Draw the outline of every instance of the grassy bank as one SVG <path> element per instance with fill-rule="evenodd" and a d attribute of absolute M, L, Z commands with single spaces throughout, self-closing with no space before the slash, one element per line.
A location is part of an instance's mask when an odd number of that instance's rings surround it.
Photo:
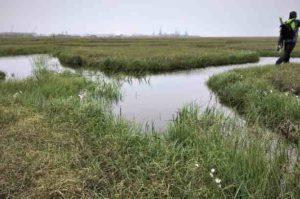
<path fill-rule="evenodd" d="M 1 81 L 5 80 L 6 76 L 6 74 L 4 72 L 0 71 L 0 81 Z"/>
<path fill-rule="evenodd" d="M 137 127 L 113 116 L 110 107 L 111 103 L 119 98 L 118 88 L 114 85 L 101 82 L 95 83 L 88 81 L 82 77 L 70 73 L 55 74 L 39 69 L 32 78 L 21 81 L 9 81 L 0 83 L 0 191 L 0 198 L 174 198 L 298 198 L 300 194 L 300 189 L 298 185 L 299 170 L 287 170 L 287 160 L 285 144 L 279 142 L 274 148 L 274 142 L 264 134 L 264 130 L 257 127 L 242 128 L 237 126 L 234 122 L 213 111 L 208 111 L 201 115 L 197 112 L 198 108 L 193 106 L 184 107 L 165 133 L 157 133 L 153 132 L 143 133 Z M 79 93 L 84 97 L 80 100 Z M 211 174 L 211 169 L 217 170 Z"/>
<path fill-rule="evenodd" d="M 0 38 L 0 56 L 20 55 L 27 54 L 46 53 L 58 56 L 62 63 L 74 67 L 88 67 L 105 71 L 114 72 L 143 73 L 150 72 L 154 73 L 159 72 L 203 67 L 215 65 L 223 65 L 258 61 L 258 56 L 278 56 L 279 54 L 275 51 L 274 46 L 276 46 L 276 38 L 204 38 L 200 37 L 182 38 L 108 38 L 78 37 L 36 37 L 32 38 Z M 295 56 L 300 56 L 300 48 L 296 47 L 293 54 Z"/>
<path fill-rule="evenodd" d="M 211 89 L 218 94 L 219 97 L 222 102 L 236 109 L 239 113 L 243 114 L 249 123 L 253 124 L 257 123 L 271 129 L 277 131 L 290 139 L 298 141 L 299 137 L 300 113 L 300 102 L 298 96 L 300 92 L 300 81 L 299 77 L 300 69 L 300 64 L 288 64 L 290 65 L 274 66 L 270 66 L 246 69 L 239 69 L 212 77 L 209 81 L 208 84 Z"/>

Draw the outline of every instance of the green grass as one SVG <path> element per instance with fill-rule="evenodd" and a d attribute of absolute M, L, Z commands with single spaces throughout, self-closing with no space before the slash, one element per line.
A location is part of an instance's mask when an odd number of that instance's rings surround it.
<path fill-rule="evenodd" d="M 6 76 L 6 74 L 4 72 L 0 71 L 0 81 L 5 80 Z"/>
<path fill-rule="evenodd" d="M 208 110 L 203 114 L 198 113 L 199 108 L 192 105 L 182 108 L 176 119 L 164 133 L 153 132 L 141 133 L 140 128 L 114 116 L 110 107 L 112 102 L 119 99 L 120 93 L 115 85 L 101 82 L 95 83 L 70 73 L 54 74 L 47 71 L 40 67 L 35 73 L 34 77 L 21 81 L 11 80 L 0 83 L 0 191 L 1 198 L 160 198 L 277 198 L 281 196 L 285 198 L 300 198 L 300 189 L 298 185 L 299 171 L 292 168 L 286 170 L 288 163 L 285 142 L 278 142 L 275 146 L 272 138 L 265 134 L 265 130 L 255 126 L 246 128 L 240 127 L 233 121 L 212 110 Z M 87 96 L 80 101 L 78 94 L 84 90 Z M 209 173 L 212 168 L 217 169 L 213 179 Z M 215 182 L 215 178 L 221 178 L 221 189 Z M 280 178 L 285 179 L 285 185 L 280 184 Z"/>
<path fill-rule="evenodd" d="M 300 112 L 300 102 L 299 97 L 295 94 L 299 94 L 300 81 L 298 75 L 300 71 L 300 64 L 287 64 L 289 65 L 275 66 L 269 66 L 246 69 L 239 69 L 215 76 L 210 79 L 208 83 L 209 87 L 215 92 L 216 92 L 222 102 L 236 109 L 240 113 L 244 115 L 247 121 L 251 124 L 257 123 L 278 132 L 291 139 L 297 141 L 299 138 Z"/>
<path fill-rule="evenodd" d="M 276 88 L 283 92 L 290 92 L 294 94 L 299 96 L 300 94 L 300 79 L 299 75 L 300 71 L 299 64 L 292 64 L 294 65 L 290 65 L 287 67 L 279 67 L 279 70 L 275 71 L 272 75 L 271 77 L 272 83 Z"/>
<path fill-rule="evenodd" d="M 167 71 L 188 69 L 193 68 L 200 68 L 215 65 L 225 65 L 258 61 L 259 56 L 276 56 L 280 55 L 275 51 L 276 42 L 277 38 L 204 38 L 200 37 L 182 38 L 108 38 L 70 37 L 36 37 L 32 38 L 0 38 L 0 56 L 5 56 L 29 54 L 46 53 L 57 56 L 63 64 L 68 65 L 75 68 L 80 67 L 91 68 L 113 73 L 117 72 L 136 73 L 142 73 L 144 74 L 148 72 L 155 73 Z M 297 46 L 293 53 L 294 56 L 300 56 L 300 48 Z"/>

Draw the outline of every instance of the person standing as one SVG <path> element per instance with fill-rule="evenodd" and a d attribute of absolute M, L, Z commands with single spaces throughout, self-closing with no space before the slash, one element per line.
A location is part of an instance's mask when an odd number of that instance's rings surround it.
<path fill-rule="evenodd" d="M 291 11 L 293 12 L 290 12 L 289 20 L 282 24 L 281 24 L 280 28 L 281 28 L 279 41 L 278 42 L 278 46 L 277 50 L 279 51 L 282 48 L 284 48 L 284 52 L 282 56 L 277 60 L 276 64 L 278 65 L 282 63 L 289 63 L 290 57 L 292 52 L 296 45 L 298 37 L 298 32 L 300 25 L 300 20 L 297 19 L 297 14 L 295 11 Z"/>

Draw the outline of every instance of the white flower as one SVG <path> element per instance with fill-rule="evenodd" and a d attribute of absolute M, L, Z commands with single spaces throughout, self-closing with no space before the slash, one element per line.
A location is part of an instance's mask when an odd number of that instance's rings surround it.
<path fill-rule="evenodd" d="M 273 93 L 273 90 L 270 90 L 270 93 Z"/>
<path fill-rule="evenodd" d="M 19 91 L 13 95 L 14 100 L 15 99 L 21 94 L 22 94 L 22 91 Z"/>
<path fill-rule="evenodd" d="M 217 178 L 216 177 L 215 181 L 218 185 L 219 184 L 221 183 L 221 179 Z"/>
<path fill-rule="evenodd" d="M 215 173 L 216 170 L 213 168 L 211 169 L 211 173 Z"/>
<path fill-rule="evenodd" d="M 79 95 L 78 95 L 81 101 L 82 101 L 85 96 L 86 96 L 86 92 L 82 91 L 80 91 Z"/>
<path fill-rule="evenodd" d="M 199 164 L 197 163 L 196 162 L 195 167 L 199 167 Z"/>
<path fill-rule="evenodd" d="M 210 173 L 211 178 L 215 177 L 214 176 L 213 173 Z"/>
<path fill-rule="evenodd" d="M 15 99 L 18 97 L 19 93 L 15 93 L 13 96 L 14 100 Z"/>
<path fill-rule="evenodd" d="M 287 96 L 290 94 L 287 92 L 284 94 Z"/>
<path fill-rule="evenodd" d="M 218 187 L 221 188 L 222 188 L 221 184 L 219 184 Z"/>

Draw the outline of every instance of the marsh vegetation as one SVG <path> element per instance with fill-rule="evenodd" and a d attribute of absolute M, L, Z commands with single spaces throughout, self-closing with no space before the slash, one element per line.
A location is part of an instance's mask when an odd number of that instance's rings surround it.
<path fill-rule="evenodd" d="M 0 55 L 18 55 L 42 53 L 52 54 L 58 57 L 62 63 L 76 68 L 80 67 L 98 69 L 109 73 L 114 72 L 122 72 L 143 74 L 149 72 L 153 73 L 194 68 L 201 68 L 209 66 L 224 65 L 253 62 L 257 62 L 260 56 L 279 56 L 273 47 L 276 42 L 276 38 L 203 38 L 199 37 L 191 38 L 98 38 L 64 37 L 38 37 L 36 38 L 0 38 Z M 300 56 L 300 51 L 297 47 L 293 55 Z"/>
<path fill-rule="evenodd" d="M 209 80 L 208 84 L 211 89 L 217 93 L 222 102 L 236 109 L 241 114 L 243 114 L 248 122 L 254 124 L 259 124 L 278 132 L 282 134 L 289 139 L 298 142 L 299 138 L 300 112 L 299 88 L 300 84 L 298 75 L 300 71 L 299 68 L 300 64 L 291 64 L 287 65 L 279 66 L 272 65 L 263 67 L 247 69 L 239 69 L 215 76 Z"/>
<path fill-rule="evenodd" d="M 300 194 L 297 180 L 298 173 L 290 173 L 285 169 L 289 161 L 286 155 L 285 142 L 279 142 L 274 146 L 274 140 L 265 134 L 265 130 L 255 126 L 247 128 L 238 126 L 234 121 L 224 117 L 221 113 L 209 109 L 203 114 L 199 114 L 198 107 L 192 105 L 183 107 L 169 127 L 163 134 L 154 132 L 142 133 L 139 128 L 119 118 L 115 118 L 111 112 L 110 104 L 119 97 L 118 88 L 113 85 L 92 82 L 74 74 L 67 73 L 59 74 L 54 74 L 44 70 L 38 70 L 34 77 L 20 81 L 7 81 L 0 84 L 1 95 L 0 100 L 1 104 L 0 111 L 1 116 L 0 165 L 1 176 L 0 193 L 1 197 L 18 198 L 62 198 L 133 197 L 137 198 L 150 197 L 168 197 L 191 198 L 199 197 L 214 198 L 252 197 L 257 198 L 285 196 L 297 198 Z M 241 133 L 246 131 L 252 132 L 241 137 Z M 83 98 L 79 96 L 84 90 L 85 94 Z M 284 178 L 284 186 L 280 182 Z"/>
<path fill-rule="evenodd" d="M 21 80 L 0 81 L 0 198 L 232 198 L 300 198 L 298 155 L 292 157 L 296 164 L 291 164 L 290 148 L 297 145 L 272 133 L 284 121 L 289 121 L 295 127 L 299 126 L 299 89 L 297 73 L 300 64 L 286 65 L 281 67 L 269 66 L 260 68 L 237 70 L 216 76 L 209 81 L 209 85 L 219 96 L 223 102 L 234 108 L 245 117 L 248 125 L 243 125 L 215 109 L 209 109 L 200 114 L 198 105 L 192 104 L 181 107 L 174 119 L 162 133 L 151 130 L 146 132 L 138 126 L 113 114 L 111 105 L 121 97 L 120 87 L 111 82 L 89 80 L 82 76 L 70 72 L 54 73 L 44 69 L 44 63 L 40 62 L 32 77 Z M 81 67 L 90 67 L 102 69 L 101 65 L 88 63 L 98 63 L 99 59 L 112 59 L 126 57 L 121 61 L 123 67 L 133 69 L 124 60 L 140 60 L 163 56 L 171 63 L 171 68 L 154 69 L 154 72 L 177 69 L 176 64 L 192 63 L 201 56 L 208 56 L 209 61 L 201 62 L 201 67 L 214 63 L 218 64 L 226 60 L 227 64 L 235 62 L 254 61 L 273 46 L 273 38 L 259 38 L 260 42 L 252 38 L 244 38 L 245 43 L 241 44 L 241 38 L 234 38 L 148 39 L 111 39 L 71 38 L 47 38 L 17 39 L 1 40 L 0 51 L 2 56 L 7 55 L 42 53 L 56 54 L 62 60 L 66 57 L 81 56 L 75 60 L 85 63 Z M 288 138 L 293 141 L 298 139 L 297 128 L 287 135 L 296 135 Z M 188 56 L 178 63 L 172 56 Z M 239 50 L 248 58 L 235 59 L 229 56 L 240 57 Z M 152 71 L 145 65 L 139 65 L 139 70 Z M 223 59 L 219 62 L 214 61 L 218 57 Z"/>
<path fill-rule="evenodd" d="M 4 72 L 0 71 L 0 81 L 5 80 L 6 76 L 6 74 Z"/>

